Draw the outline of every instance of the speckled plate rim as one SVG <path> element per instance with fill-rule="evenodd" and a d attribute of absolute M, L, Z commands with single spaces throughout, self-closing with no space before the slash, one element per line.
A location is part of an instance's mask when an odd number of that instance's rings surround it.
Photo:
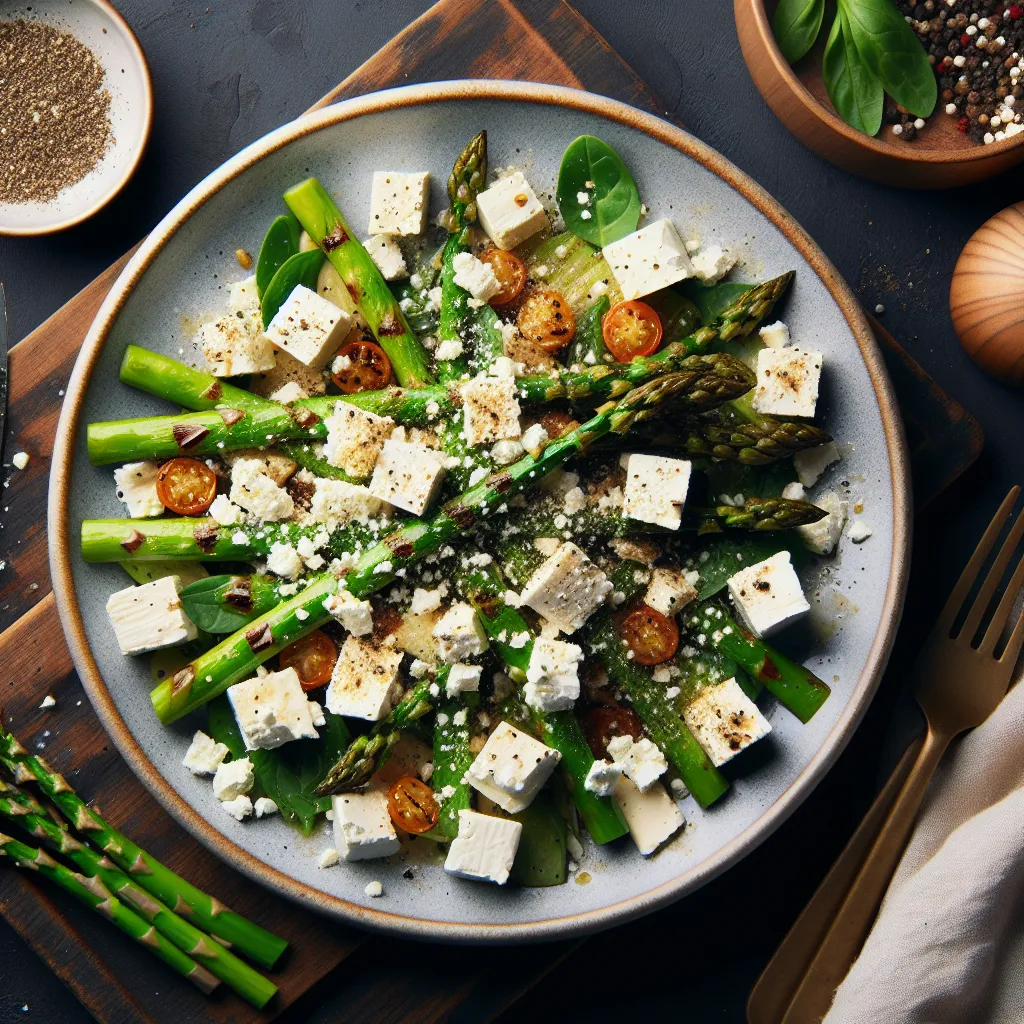
<path fill-rule="evenodd" d="M 135 173 L 148 145 L 152 127 L 154 100 L 151 74 L 146 56 L 135 34 L 125 19 L 109 0 L 88 0 L 89 3 L 106 13 L 137 59 L 145 89 L 144 122 L 140 139 L 132 159 L 121 176 L 111 187 L 83 210 L 73 214 L 61 221 L 41 227 L 28 227 L 18 228 L 0 225 L 0 236 L 15 237 L 39 237 L 58 233 L 82 223 L 93 216 L 106 206 L 122 192 Z"/>
<path fill-rule="evenodd" d="M 629 920 L 663 907 L 717 876 L 766 839 L 797 807 L 840 755 L 877 688 L 899 622 L 908 571 L 912 516 L 907 453 L 900 416 L 879 349 L 853 293 L 811 238 L 763 189 L 718 153 L 670 123 L 617 101 L 569 88 L 507 81 L 469 80 L 409 86 L 348 100 L 296 120 L 253 143 L 194 188 L 152 232 L 123 271 L 101 307 L 86 338 L 67 387 L 53 452 L 48 502 L 49 556 L 56 602 L 72 658 L 98 716 L 130 768 L 171 815 L 212 852 L 239 871 L 280 894 L 346 922 L 397 935 L 435 941 L 490 943 L 524 942 L 583 934 Z M 842 714 L 811 761 L 763 815 L 708 859 L 650 891 L 593 911 L 522 924 L 469 924 L 412 918 L 355 904 L 300 883 L 245 851 L 205 821 L 162 776 L 129 731 L 106 686 L 92 654 L 74 589 L 68 499 L 75 445 L 83 403 L 96 362 L 125 301 L 167 242 L 198 208 L 252 164 L 294 141 L 325 127 L 367 114 L 429 103 L 461 100 L 490 100 L 558 106 L 596 115 L 643 132 L 711 169 L 776 225 L 821 279 L 840 308 L 862 352 L 880 409 L 888 450 L 894 509 L 890 573 L 879 625 L 861 675 Z"/>

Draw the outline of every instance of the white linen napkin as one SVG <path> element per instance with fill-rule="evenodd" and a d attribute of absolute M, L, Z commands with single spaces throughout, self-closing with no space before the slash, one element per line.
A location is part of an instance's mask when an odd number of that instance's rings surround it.
<path fill-rule="evenodd" d="M 985 723 L 955 742 L 933 778 L 916 827 L 861 954 L 837 992 L 824 1024 L 1020 1024 L 1024 1019 L 1024 685 L 1015 686 Z"/>

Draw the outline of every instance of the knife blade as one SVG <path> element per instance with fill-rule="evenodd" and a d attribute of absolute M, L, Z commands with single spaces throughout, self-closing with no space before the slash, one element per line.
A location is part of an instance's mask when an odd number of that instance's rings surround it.
<path fill-rule="evenodd" d="M 0 281 L 0 463 L 3 462 L 8 389 L 8 331 L 6 298 L 3 283 Z"/>

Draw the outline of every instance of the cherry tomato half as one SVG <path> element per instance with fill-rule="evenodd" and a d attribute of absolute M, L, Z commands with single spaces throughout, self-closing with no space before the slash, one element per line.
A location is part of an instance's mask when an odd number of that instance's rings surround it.
<path fill-rule="evenodd" d="M 524 289 L 527 279 L 527 268 L 520 258 L 511 252 L 492 247 L 479 254 L 479 260 L 490 265 L 501 287 L 499 292 L 488 300 L 491 306 L 504 306 L 516 300 Z"/>
<path fill-rule="evenodd" d="M 638 741 L 643 735 L 641 722 L 635 712 L 628 708 L 615 705 L 590 707 L 578 717 L 587 742 L 595 758 L 602 759 L 608 757 L 607 744 L 611 738 L 621 735 L 629 735 Z"/>
<path fill-rule="evenodd" d="M 649 666 L 660 664 L 673 656 L 677 652 L 679 641 L 679 633 L 675 621 L 644 604 L 624 615 L 619 627 L 621 635 L 634 655 L 634 659 L 638 664 Z"/>
<path fill-rule="evenodd" d="M 529 340 L 550 353 L 558 352 L 572 340 L 576 330 L 576 321 L 568 300 L 561 294 L 553 290 L 539 289 L 528 293 L 518 310 L 517 321 L 520 332 Z"/>
<path fill-rule="evenodd" d="M 392 381 L 392 369 L 390 361 L 383 349 L 373 342 L 360 340 L 347 344 L 338 352 L 337 357 L 349 361 L 347 366 L 332 375 L 332 379 L 342 392 L 349 394 L 386 388 Z"/>
<path fill-rule="evenodd" d="M 159 470 L 156 485 L 158 498 L 165 507 L 182 516 L 195 516 L 207 511 L 217 494 L 217 481 L 215 473 L 201 460 L 189 457 L 177 457 L 163 464 Z"/>
<path fill-rule="evenodd" d="M 298 675 L 303 691 L 311 691 L 329 682 L 338 656 L 337 648 L 331 638 L 320 630 L 315 630 L 280 651 L 279 661 L 281 669 L 294 668 Z"/>
<path fill-rule="evenodd" d="M 430 786 L 414 776 L 404 776 L 396 781 L 391 787 L 388 794 L 388 806 L 389 814 L 394 824 L 406 832 L 414 834 L 426 833 L 438 823 L 439 807 Z"/>
<path fill-rule="evenodd" d="M 606 346 L 618 362 L 629 362 L 633 357 L 649 355 L 656 351 L 663 335 L 662 323 L 656 311 L 649 304 L 636 300 L 618 302 L 605 315 L 602 321 L 602 333 Z"/>

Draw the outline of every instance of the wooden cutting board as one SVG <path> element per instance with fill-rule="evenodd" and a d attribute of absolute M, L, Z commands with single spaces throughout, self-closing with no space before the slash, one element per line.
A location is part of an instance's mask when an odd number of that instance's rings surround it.
<path fill-rule="evenodd" d="M 13 870 L 0 870 L 0 912 L 99 1021 L 268 1021 L 301 999 L 320 1001 L 322 990 L 310 991 L 328 975 L 336 1019 L 375 1019 L 386 1006 L 389 1020 L 490 1020 L 522 995 L 577 945 L 576 941 L 524 947 L 503 954 L 499 972 L 484 949 L 460 952 L 459 984 L 434 970 L 387 971 L 398 944 L 330 922 L 259 888 L 220 863 L 177 825 L 147 793 L 110 744 L 82 689 L 61 636 L 47 568 L 45 508 L 49 462 L 63 390 L 93 316 L 128 258 L 128 253 L 10 351 L 9 453 L 24 448 L 32 457 L 27 469 L 9 478 L 0 547 L 7 566 L 0 575 L 0 697 L 9 722 L 25 743 L 43 744 L 47 755 L 87 799 L 99 799 L 106 815 L 162 860 L 249 917 L 289 939 L 293 951 L 275 977 L 282 993 L 267 1011 L 257 1013 L 229 994 L 206 1001 L 136 946 L 60 894 Z M 659 114 L 664 109 L 647 87 L 582 17 L 560 0 L 441 0 L 314 107 L 395 85 L 463 77 L 521 79 L 596 91 Z M 977 422 L 937 386 L 876 323 L 896 385 L 911 441 L 915 496 L 920 508 L 977 458 L 983 441 Z M 44 712 L 37 707 L 48 692 L 57 699 L 56 707 Z"/>

